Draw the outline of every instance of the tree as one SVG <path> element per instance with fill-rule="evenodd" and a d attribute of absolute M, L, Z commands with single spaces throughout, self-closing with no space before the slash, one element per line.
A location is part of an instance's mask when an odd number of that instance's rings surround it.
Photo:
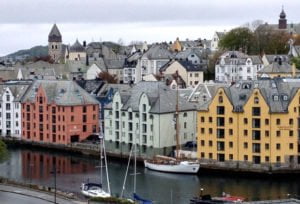
<path fill-rule="evenodd" d="M 115 75 L 111 75 L 109 72 L 105 71 L 104 72 L 100 72 L 97 77 L 97 78 L 107 82 L 108 83 L 116 84 L 117 82 L 118 81 L 116 76 Z"/>
<path fill-rule="evenodd" d="M 297 69 L 300 69 L 300 57 L 293 57 L 291 60 L 292 63 L 295 63 Z"/>
<path fill-rule="evenodd" d="M 254 33 L 247 28 L 236 28 L 234 29 L 233 29 L 229 32 L 221 39 L 218 46 L 224 49 L 235 50 L 240 50 L 240 49 L 244 52 L 252 51 L 254 49 L 255 41 Z"/>
<path fill-rule="evenodd" d="M 287 32 L 283 31 L 275 30 L 272 28 L 268 26 L 262 26 L 257 29 L 256 30 L 254 34 L 256 39 L 256 53 L 259 54 L 263 53 L 268 54 L 285 54 L 288 52 L 288 48 L 287 44 L 290 37 L 290 36 Z"/>

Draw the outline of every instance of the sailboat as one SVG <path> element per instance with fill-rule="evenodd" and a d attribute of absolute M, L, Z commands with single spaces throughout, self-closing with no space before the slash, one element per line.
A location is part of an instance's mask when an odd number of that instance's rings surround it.
<path fill-rule="evenodd" d="M 152 204 L 154 203 L 150 200 L 144 199 L 137 194 L 136 191 L 136 174 L 137 176 L 136 167 L 136 152 L 137 154 L 136 145 L 136 141 L 133 147 L 132 147 L 130 152 L 129 157 L 128 163 L 126 171 L 122 188 L 121 197 L 122 198 L 123 198 L 126 182 L 129 169 L 131 157 L 133 152 L 134 152 L 134 174 L 133 172 L 134 178 L 133 196 L 133 199 L 128 199 L 126 200 L 133 202 L 131 203 L 146 204 Z"/>
<path fill-rule="evenodd" d="M 179 138 L 179 104 L 178 83 L 178 70 L 177 72 L 177 76 L 176 80 L 177 84 L 176 97 L 176 112 L 175 117 L 176 139 L 176 156 L 175 158 L 166 156 L 156 155 L 153 159 L 149 160 L 144 160 L 144 164 L 147 169 L 158 171 L 172 173 L 182 173 L 195 174 L 199 171 L 200 165 L 201 164 L 197 161 L 186 160 L 180 157 L 179 153 L 180 149 Z"/>
<path fill-rule="evenodd" d="M 107 160 L 104 142 L 104 138 L 103 134 L 101 130 L 101 123 L 100 125 L 100 131 L 99 136 L 100 142 L 99 140 L 100 146 L 100 184 L 87 182 L 88 183 L 82 183 L 81 188 L 81 192 L 84 196 L 89 197 L 100 197 L 104 198 L 111 197 L 110 187 L 109 180 L 107 164 Z M 103 165 L 102 161 L 104 157 L 105 162 L 106 174 L 108 191 L 107 193 L 103 188 L 102 183 L 102 171 Z"/>

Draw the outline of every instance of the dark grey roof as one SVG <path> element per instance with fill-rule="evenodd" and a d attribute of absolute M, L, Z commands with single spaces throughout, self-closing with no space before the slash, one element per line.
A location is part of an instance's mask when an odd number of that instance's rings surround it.
<path fill-rule="evenodd" d="M 300 23 L 296 24 L 290 23 L 292 24 L 287 24 L 287 28 L 285 29 L 280 29 L 278 28 L 278 24 L 270 24 L 266 23 L 264 24 L 259 26 L 257 29 L 266 29 L 264 28 L 268 29 L 269 28 L 274 30 L 285 31 L 290 34 L 292 33 L 293 34 L 300 34 Z"/>
<path fill-rule="evenodd" d="M 176 108 L 176 90 L 171 89 L 162 82 L 149 82 L 141 81 L 134 86 L 126 92 L 120 93 L 122 100 L 123 105 L 121 110 L 128 110 L 128 108 L 132 108 L 133 111 L 139 111 L 139 100 L 142 94 L 146 94 L 150 102 L 151 110 L 148 112 L 153 113 L 168 113 L 175 112 Z M 196 110 L 195 104 L 190 103 L 183 97 L 179 96 L 179 111 L 183 111 Z M 111 105 L 109 105 L 105 108 L 111 108 Z"/>
<path fill-rule="evenodd" d="M 8 87 L 14 97 L 14 101 L 16 102 L 20 102 L 23 96 L 26 92 L 27 90 L 30 86 L 31 82 L 26 82 L 22 83 L 23 82 L 19 83 L 10 83 L 0 84 L 0 101 L 2 101 L 2 97 Z"/>
<path fill-rule="evenodd" d="M 274 62 L 271 64 L 266 66 L 262 69 L 257 72 L 260 73 L 292 73 L 293 69 L 292 71 L 292 67 L 289 63 L 285 62 L 282 62 L 282 64 L 276 63 L 278 62 Z M 296 70 L 296 72 L 299 72 L 299 70 Z"/>
<path fill-rule="evenodd" d="M 109 69 L 122 69 L 124 67 L 125 59 L 126 58 L 121 58 L 119 59 L 104 59 L 104 62 L 108 70 Z"/>
<path fill-rule="evenodd" d="M 254 65 L 259 64 L 263 64 L 262 60 L 261 60 L 260 56 L 256 55 L 247 55 L 241 52 L 237 51 L 228 51 L 226 52 L 218 59 L 223 58 L 226 65 L 236 64 L 237 65 L 245 65 L 248 58 L 251 59 L 251 60 Z M 220 59 L 217 63 L 218 64 L 220 63 Z M 233 62 L 234 60 L 234 64 Z"/>
<path fill-rule="evenodd" d="M 224 88 L 226 94 L 231 102 L 233 106 L 233 111 L 239 112 L 243 112 L 243 107 L 246 103 L 250 96 L 253 92 L 255 88 L 259 89 L 259 90 L 270 109 L 270 112 L 282 113 L 288 111 L 288 105 L 294 96 L 296 90 L 300 88 L 300 81 L 299 79 L 292 82 L 288 80 L 277 78 L 279 79 L 271 79 L 252 81 L 241 81 L 227 88 Z"/>
<path fill-rule="evenodd" d="M 76 83 L 82 88 L 86 91 L 91 94 L 95 94 L 96 95 L 104 84 L 105 84 L 105 82 L 99 79 L 95 79 L 91 80 L 77 80 Z"/>
<path fill-rule="evenodd" d="M 22 101 L 27 101 L 34 102 L 36 97 L 37 89 L 41 86 L 45 92 L 47 99 L 48 104 L 54 103 L 59 105 L 66 106 L 76 105 L 93 104 L 98 104 L 97 100 L 93 98 L 90 94 L 80 87 L 76 82 L 72 81 L 60 80 L 61 81 L 55 80 L 36 80 L 28 91 L 23 98 Z"/>
<path fill-rule="evenodd" d="M 225 37 L 223 36 L 227 33 L 223 32 L 216 32 L 217 35 L 220 40 L 222 37 Z"/>
<path fill-rule="evenodd" d="M 0 81 L 14 80 L 17 79 L 17 70 L 12 68 L 3 68 L 5 69 L 0 69 Z"/>
<path fill-rule="evenodd" d="M 150 59 L 148 60 L 155 59 L 172 59 L 173 57 L 172 53 L 169 51 L 168 47 L 164 44 L 157 44 L 153 45 L 144 53 L 142 57 L 145 58 Z"/>
<path fill-rule="evenodd" d="M 54 24 L 48 36 L 48 42 L 62 42 L 62 37 L 60 32 L 56 24 Z"/>
<path fill-rule="evenodd" d="M 71 46 L 70 47 L 70 52 L 85 52 L 85 48 L 82 46 L 78 40 L 76 40 L 76 42 Z"/>
<path fill-rule="evenodd" d="M 290 60 L 288 55 L 265 55 L 266 58 L 269 63 L 269 64 L 273 63 L 276 59 L 281 58 L 282 61 L 285 62 L 289 62 Z"/>

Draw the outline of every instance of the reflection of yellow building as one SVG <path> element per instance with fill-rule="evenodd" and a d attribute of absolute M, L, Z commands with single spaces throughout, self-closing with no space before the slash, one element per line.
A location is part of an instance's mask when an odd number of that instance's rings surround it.
<path fill-rule="evenodd" d="M 198 112 L 198 157 L 201 159 L 207 159 L 219 161 L 241 161 L 252 162 L 256 164 L 265 163 L 285 163 L 292 164 L 297 162 L 298 158 L 298 127 L 300 131 L 298 120 L 300 113 L 300 80 L 294 79 L 277 79 L 275 80 L 245 81 L 239 82 L 229 87 L 219 88 L 209 103 L 208 108 L 203 109 Z"/>

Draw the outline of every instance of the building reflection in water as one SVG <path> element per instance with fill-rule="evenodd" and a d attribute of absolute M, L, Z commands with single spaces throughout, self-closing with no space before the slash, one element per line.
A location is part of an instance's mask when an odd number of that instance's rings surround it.
<path fill-rule="evenodd" d="M 38 152 L 26 151 L 22 151 L 22 174 L 23 178 L 28 179 L 40 179 L 44 180 L 53 177 L 50 171 L 53 171 L 54 164 L 56 164 L 56 171 L 62 174 L 73 174 L 86 173 L 95 170 L 95 166 L 90 163 L 86 163 L 82 160 L 76 158 L 65 156 L 47 154 Z"/>

